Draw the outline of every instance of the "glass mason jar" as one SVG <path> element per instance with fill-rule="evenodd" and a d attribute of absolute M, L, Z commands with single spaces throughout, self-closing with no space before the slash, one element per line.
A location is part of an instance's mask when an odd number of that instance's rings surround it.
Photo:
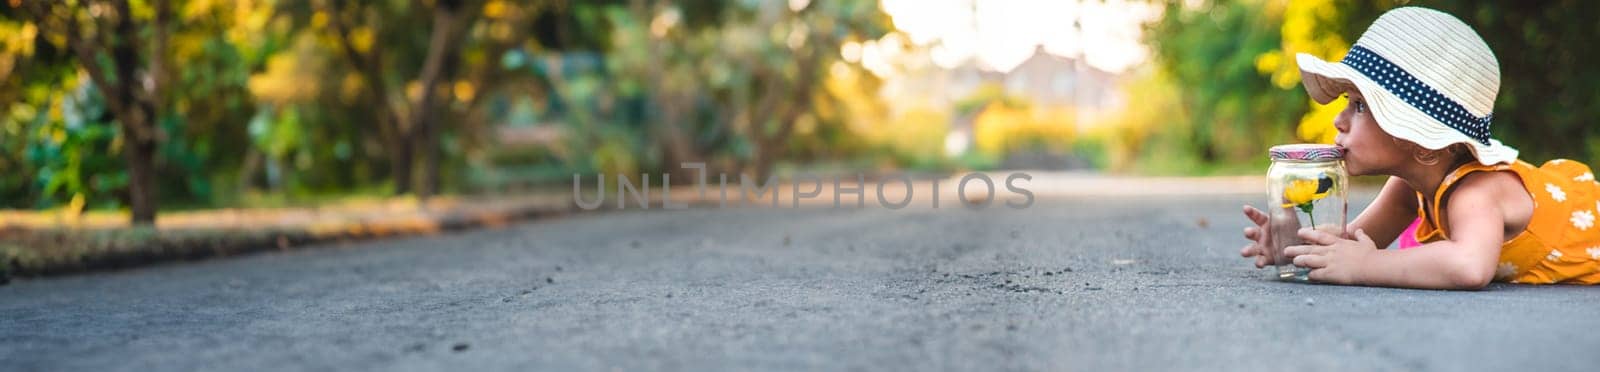
<path fill-rule="evenodd" d="M 1309 270 L 1295 266 L 1283 253 L 1285 247 L 1304 244 L 1297 231 L 1307 226 L 1343 237 L 1347 220 L 1347 175 L 1343 161 L 1343 149 L 1333 145 L 1311 144 L 1293 144 L 1272 147 L 1269 152 L 1272 163 L 1268 172 L 1268 192 L 1267 209 L 1269 222 L 1265 229 L 1267 254 L 1274 269 L 1273 277 L 1280 280 L 1306 281 Z"/>

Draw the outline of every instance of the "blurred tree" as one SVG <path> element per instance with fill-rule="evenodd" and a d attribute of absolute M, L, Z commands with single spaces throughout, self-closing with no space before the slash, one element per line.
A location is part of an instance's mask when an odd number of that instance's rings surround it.
<path fill-rule="evenodd" d="M 679 162 L 702 161 L 719 153 L 732 155 L 732 170 L 764 178 L 787 150 L 797 124 L 831 116 L 818 112 L 819 108 L 838 108 L 838 96 L 823 86 L 834 62 L 841 60 L 839 49 L 845 41 L 879 38 L 890 30 L 888 21 L 873 1 L 787 2 L 727 2 L 715 17 L 687 17 L 713 2 L 688 2 L 681 4 L 635 0 L 608 13 L 615 25 L 609 67 L 624 94 L 636 93 L 645 97 L 657 115 L 647 129 L 663 155 L 661 163 L 668 171 L 676 171 Z M 690 22 L 697 19 L 721 22 L 707 26 Z"/>
<path fill-rule="evenodd" d="M 157 190 L 155 160 L 159 144 L 165 135 L 159 125 L 166 107 L 165 91 L 171 79 L 168 62 L 172 9 L 169 1 L 155 0 L 144 14 L 138 14 L 128 0 L 106 1 L 85 0 L 61 2 L 31 1 L 26 3 L 29 18 L 45 35 L 46 39 L 59 40 L 56 46 L 70 51 L 102 95 L 122 134 L 120 146 L 128 171 L 128 197 L 133 224 L 154 224 L 157 208 Z"/>
<path fill-rule="evenodd" d="M 36 186 L 40 170 L 35 159 L 61 152 L 46 153 L 46 150 L 59 148 L 55 144 L 64 143 L 70 132 L 51 127 L 44 122 L 67 111 L 53 109 L 54 105 L 49 103 L 63 101 L 71 95 L 61 89 L 50 89 L 78 79 L 78 72 L 69 54 L 55 52 L 51 44 L 40 42 L 38 26 L 24 14 L 24 10 L 7 5 L 0 5 L 0 107 L 6 108 L 0 114 L 0 157 L 0 172 L 8 176 L 0 178 L 0 206 L 11 208 L 46 207 L 35 195 L 41 188 Z"/>
<path fill-rule="evenodd" d="M 1162 134 L 1185 137 L 1171 144 L 1189 147 L 1181 151 L 1196 156 L 1205 164 L 1246 162 L 1251 159 L 1260 159 L 1269 145 L 1293 138 L 1288 129 L 1306 110 L 1306 95 L 1300 90 L 1285 91 L 1262 77 L 1257 65 L 1257 57 L 1281 47 L 1280 32 L 1284 10 L 1283 3 L 1255 0 L 1222 2 L 1169 3 L 1160 19 L 1150 26 L 1146 36 L 1154 52 L 1153 62 L 1176 86 L 1179 104 L 1166 120 L 1171 133 Z"/>
<path fill-rule="evenodd" d="M 129 51 L 110 47 L 127 43 L 135 53 L 132 87 L 136 101 L 155 100 L 156 151 L 149 155 L 153 187 L 140 190 L 161 203 L 214 203 L 218 195 L 213 181 L 235 171 L 246 142 L 241 122 L 253 112 L 253 101 L 244 87 L 245 78 L 279 44 L 282 27 L 272 27 L 269 2 L 222 2 L 221 1 L 131 2 L 128 9 L 137 32 L 130 39 L 103 29 L 120 23 L 115 12 L 92 20 L 84 14 L 118 9 L 120 5 L 107 2 L 26 3 L 27 8 L 0 7 L 0 27 L 16 27 L 20 32 L 7 39 L 0 64 L 16 67 L 0 78 L 17 95 L 0 95 L 7 114 L 0 121 L 12 135 L 5 138 L 0 170 L 13 175 L 3 185 L 8 205 L 46 207 L 70 201 L 70 205 L 109 208 L 127 205 L 134 194 L 128 144 L 136 142 L 112 106 L 113 92 L 92 77 L 98 71 L 110 82 L 130 72 L 116 70 L 115 63 L 128 57 L 98 50 Z M 90 51 L 98 68 L 83 68 L 80 50 Z M 183 68 L 159 68 L 161 60 L 185 62 Z M 166 14 L 162 33 L 155 32 L 156 15 Z M 45 32 L 38 26 L 38 13 L 46 16 Z M 125 160 L 119 162 L 105 161 L 120 152 Z M 69 38 L 67 25 L 78 29 L 77 37 Z M 165 43 L 152 42 L 160 34 Z"/>
<path fill-rule="evenodd" d="M 791 155 L 799 160 L 832 161 L 869 161 L 878 166 L 932 168 L 940 166 L 944 156 L 944 143 L 950 120 L 949 110 L 929 104 L 918 105 L 895 112 L 879 94 L 883 80 L 860 64 L 847 58 L 832 62 L 822 87 L 825 91 L 815 105 L 815 118 L 797 123 L 792 142 Z M 859 44 L 856 39 L 845 42 Z"/>
<path fill-rule="evenodd" d="M 0 195 L 8 207 L 116 208 L 131 204 L 141 222 L 152 220 L 157 199 L 167 206 L 226 204 L 262 185 L 268 197 L 358 191 L 390 181 L 397 190 L 427 196 L 440 190 L 462 158 L 497 140 L 495 126 L 510 122 L 566 122 L 569 142 L 550 145 L 535 161 L 569 163 L 574 170 L 625 168 L 678 171 L 677 162 L 706 161 L 718 170 L 767 174 L 779 159 L 823 160 L 867 149 L 858 127 L 887 116 L 876 95 L 877 78 L 854 61 L 840 61 L 841 44 L 881 38 L 891 27 L 873 0 L 759 2 L 738 0 L 606 1 L 417 0 L 413 1 L 256 0 L 244 1 L 184 0 L 73 0 L 56 2 L 0 1 L 0 173 Z"/>
<path fill-rule="evenodd" d="M 547 89 L 536 82 L 537 77 L 519 68 L 530 51 L 578 45 L 592 47 L 586 40 L 606 34 L 600 24 L 573 22 L 575 3 L 564 1 L 461 1 L 459 10 L 443 13 L 432 10 L 455 3 L 427 1 L 383 1 L 341 2 L 292 0 L 279 3 L 276 8 L 293 26 L 291 48 L 271 57 L 266 69 L 250 78 L 251 92 L 270 107 L 253 118 L 251 134 L 259 146 L 245 162 L 246 174 L 275 188 L 287 188 L 290 194 L 342 192 L 386 179 L 392 193 L 412 193 L 425 198 L 441 191 L 462 164 L 455 162 L 492 141 L 495 134 L 487 124 L 499 120 L 506 102 L 544 94 Z"/>
<path fill-rule="evenodd" d="M 370 103 L 377 112 L 376 128 L 387 149 L 396 193 L 404 194 L 415 191 L 419 197 L 426 198 L 437 192 L 439 184 L 439 116 L 442 112 L 440 96 L 447 95 L 459 68 L 461 39 L 477 20 L 484 9 L 484 1 L 434 0 L 410 2 L 363 2 L 317 1 L 317 14 L 325 19 L 335 36 L 340 51 L 357 73 L 370 95 Z M 405 48 L 389 48 L 393 45 L 406 45 L 407 38 L 414 37 L 415 24 L 429 24 L 422 58 L 413 58 Z M 413 177 L 415 153 L 421 155 L 422 174 L 420 179 Z M 429 16 L 432 21 L 425 22 L 414 18 Z M 418 61 L 417 66 L 408 66 L 406 61 Z"/>
<path fill-rule="evenodd" d="M 1171 120 L 1172 113 L 1170 109 L 1178 106 L 1178 89 L 1169 76 L 1152 66 L 1146 65 L 1130 74 L 1131 78 L 1125 84 L 1123 94 L 1127 102 L 1140 102 L 1142 109 L 1123 110 L 1110 117 L 1099 128 L 1108 143 L 1105 166 L 1112 171 L 1128 171 L 1140 168 L 1141 163 L 1175 156 L 1161 151 L 1170 151 L 1182 146 L 1161 142 L 1177 140 L 1174 135 L 1156 136 L 1161 133 L 1172 131 Z M 1169 166 L 1187 164 L 1165 164 Z"/>

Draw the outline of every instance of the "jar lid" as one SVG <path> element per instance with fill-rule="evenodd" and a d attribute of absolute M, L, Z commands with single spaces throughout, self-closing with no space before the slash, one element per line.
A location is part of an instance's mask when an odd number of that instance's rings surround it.
<path fill-rule="evenodd" d="M 1343 159 L 1345 150 L 1344 148 L 1336 145 L 1326 144 L 1288 144 L 1284 145 L 1273 146 L 1269 150 L 1269 156 L 1273 160 L 1327 161 Z"/>

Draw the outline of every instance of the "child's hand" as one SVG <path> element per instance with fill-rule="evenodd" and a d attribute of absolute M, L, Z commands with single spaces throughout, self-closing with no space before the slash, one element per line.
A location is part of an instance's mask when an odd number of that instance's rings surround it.
<path fill-rule="evenodd" d="M 1258 269 L 1270 264 L 1270 255 L 1268 255 L 1269 237 L 1268 231 L 1269 217 L 1262 211 L 1246 204 L 1243 208 L 1243 213 L 1255 226 L 1244 228 L 1244 237 L 1252 242 L 1241 249 L 1240 253 L 1243 258 L 1255 257 L 1255 265 Z"/>
<path fill-rule="evenodd" d="M 1345 239 L 1327 232 L 1307 228 L 1298 230 L 1298 235 L 1309 244 L 1286 247 L 1284 253 L 1291 258 L 1296 266 L 1310 268 L 1309 277 L 1312 281 L 1346 285 L 1360 284 L 1359 270 L 1365 266 L 1365 261 L 1377 251 L 1375 243 L 1363 230 L 1357 230 L 1352 233 L 1356 240 Z"/>

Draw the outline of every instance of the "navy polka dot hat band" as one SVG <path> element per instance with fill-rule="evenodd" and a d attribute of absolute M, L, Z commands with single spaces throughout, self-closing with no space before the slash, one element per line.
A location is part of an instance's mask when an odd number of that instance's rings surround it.
<path fill-rule="evenodd" d="M 1340 61 L 1332 62 L 1304 53 L 1296 55 L 1306 93 L 1316 102 L 1326 105 L 1348 91 L 1358 91 L 1368 105 L 1378 127 L 1391 136 L 1435 150 L 1458 144 L 1466 144 L 1480 164 L 1490 165 L 1516 161 L 1518 151 L 1491 138 L 1490 127 L 1494 103 L 1500 86 L 1500 72 L 1497 59 L 1482 38 L 1465 23 L 1446 13 L 1419 7 L 1403 7 L 1384 12 L 1362 35 Z"/>
<path fill-rule="evenodd" d="M 1414 77 L 1403 69 L 1360 45 L 1353 47 L 1341 62 L 1360 72 L 1377 83 L 1390 93 L 1404 100 L 1407 104 L 1484 145 L 1489 145 L 1489 125 L 1492 119 L 1492 113 L 1479 117 L 1471 114 L 1460 104 L 1435 90 Z"/>

